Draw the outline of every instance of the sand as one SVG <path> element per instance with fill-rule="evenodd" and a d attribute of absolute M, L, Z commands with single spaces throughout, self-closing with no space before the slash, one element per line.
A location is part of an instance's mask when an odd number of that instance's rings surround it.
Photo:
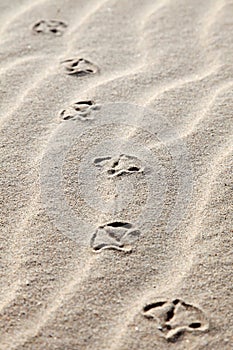
<path fill-rule="evenodd" d="M 1 146 L 0 330 L 0 349 L 120 350 L 147 349 L 233 349 L 232 208 L 232 181 L 233 41 L 232 0 L 163 0 L 127 1 L 75 0 L 59 1 L 0 0 Z"/>

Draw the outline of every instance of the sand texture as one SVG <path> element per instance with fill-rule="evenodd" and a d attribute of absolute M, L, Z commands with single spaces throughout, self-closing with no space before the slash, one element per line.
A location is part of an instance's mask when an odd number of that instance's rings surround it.
<path fill-rule="evenodd" d="M 232 198 L 233 102 L 233 2 L 229 0 L 42 0 L 0 0 L 0 46 L 1 156 L 0 311 L 0 350 L 7 350 L 161 350 L 165 349 L 184 350 L 229 350 L 233 348 Z"/>

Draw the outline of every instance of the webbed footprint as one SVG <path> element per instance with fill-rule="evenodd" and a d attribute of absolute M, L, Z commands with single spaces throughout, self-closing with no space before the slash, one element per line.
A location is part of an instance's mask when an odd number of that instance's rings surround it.
<path fill-rule="evenodd" d="M 176 342 L 183 335 L 187 332 L 202 332 L 208 330 L 209 326 L 209 323 L 206 316 L 202 310 L 196 306 L 188 304 L 183 301 L 179 299 L 175 299 L 171 301 L 164 300 L 160 300 L 146 305 L 143 310 L 143 315 L 147 318 L 152 320 L 156 322 L 157 328 L 165 338 L 168 341 L 172 342 Z"/>
<path fill-rule="evenodd" d="M 83 121 L 88 120 L 90 120 L 94 118 L 92 112 L 100 109 L 100 105 L 96 104 L 95 102 L 90 100 L 85 100 L 87 101 L 80 101 L 76 102 L 60 112 L 59 115 L 63 120 L 75 119 L 74 120 L 78 119 Z"/>
<path fill-rule="evenodd" d="M 61 21 L 53 20 L 40 20 L 33 25 L 32 30 L 36 33 L 49 34 L 58 35 L 56 36 L 62 35 L 67 27 L 67 24 Z"/>
<path fill-rule="evenodd" d="M 141 173 L 143 172 L 143 168 L 139 159 L 136 157 L 129 155 L 121 154 L 120 156 L 116 157 L 112 157 L 108 156 L 104 157 L 101 157 L 94 159 L 94 165 L 101 168 L 101 167 L 105 169 L 109 177 L 118 177 L 123 175 L 127 175 L 135 173 Z"/>
<path fill-rule="evenodd" d="M 98 66 L 87 60 L 82 58 L 76 58 L 72 59 L 68 59 L 61 62 L 62 65 L 67 75 L 75 75 L 80 77 L 92 74 L 95 74 L 100 71 L 99 70 Z"/>
<path fill-rule="evenodd" d="M 113 249 L 128 252 L 132 250 L 131 244 L 133 244 L 138 238 L 141 232 L 136 228 L 132 224 L 127 222 L 116 221 L 112 222 L 99 226 L 94 233 L 91 239 L 91 245 L 92 249 L 96 252 L 101 251 L 105 249 Z"/>

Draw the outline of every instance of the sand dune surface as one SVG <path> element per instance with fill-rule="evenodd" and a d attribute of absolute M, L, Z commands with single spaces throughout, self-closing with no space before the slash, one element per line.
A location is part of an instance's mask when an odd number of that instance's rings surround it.
<path fill-rule="evenodd" d="M 124 0 L 56 1 L 0 0 L 1 146 L 0 325 L 0 349 L 6 350 L 74 350 L 79 349 L 98 350 L 203 349 L 233 349 L 232 209 L 233 71 L 232 61 L 233 53 L 233 3 L 229 0 L 143 0 L 128 1 Z"/>

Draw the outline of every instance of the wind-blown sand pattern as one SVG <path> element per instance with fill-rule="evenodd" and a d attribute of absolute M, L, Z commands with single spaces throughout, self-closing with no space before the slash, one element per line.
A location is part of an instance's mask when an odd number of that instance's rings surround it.
<path fill-rule="evenodd" d="M 0 4 L 1 152 L 0 339 L 0 349 L 116 350 L 139 349 L 233 349 L 232 266 L 232 183 L 233 39 L 233 2 L 229 0 L 162 0 L 128 1 L 124 0 L 12 1 L 2 0 Z"/>

